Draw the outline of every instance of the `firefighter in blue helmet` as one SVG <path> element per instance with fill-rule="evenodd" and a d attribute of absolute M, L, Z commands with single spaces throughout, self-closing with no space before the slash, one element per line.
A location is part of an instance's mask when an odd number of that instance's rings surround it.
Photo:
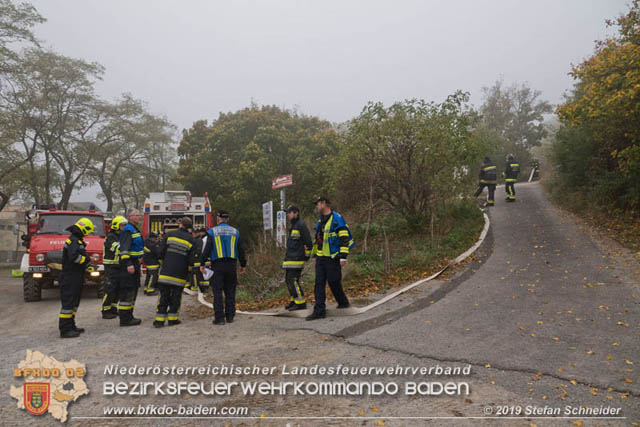
<path fill-rule="evenodd" d="M 138 209 L 130 209 L 128 213 L 128 223 L 122 230 L 119 237 L 121 277 L 118 310 L 120 321 L 120 326 L 135 326 L 141 324 L 141 319 L 133 317 L 133 312 L 138 291 L 140 284 L 140 261 L 144 254 L 144 242 L 140 232 L 137 227 L 142 217 Z"/>
<path fill-rule="evenodd" d="M 145 277 L 144 294 L 150 296 L 158 294 L 157 286 L 158 276 L 160 265 L 159 259 L 160 257 L 160 244 L 157 234 L 152 232 L 148 236 L 144 243 L 144 255 L 143 259 L 147 271 Z"/>
<path fill-rule="evenodd" d="M 103 263 L 105 268 L 104 287 L 104 294 L 102 304 L 102 317 L 105 319 L 112 319 L 117 317 L 117 305 L 120 286 L 119 285 L 121 273 L 119 262 L 119 235 L 122 229 L 128 222 L 126 218 L 122 216 L 117 216 L 111 221 L 110 231 L 107 235 L 104 242 Z"/>
<path fill-rule="evenodd" d="M 485 187 L 489 188 L 488 189 L 488 198 L 486 204 L 488 206 L 494 206 L 495 202 L 495 192 L 497 181 L 497 176 L 496 167 L 493 163 L 487 155 L 484 159 L 484 162 L 481 168 L 479 176 L 479 183 L 478 188 L 474 196 L 477 197 L 481 194 Z"/>
<path fill-rule="evenodd" d="M 312 246 L 311 236 L 305 223 L 300 217 L 300 212 L 298 207 L 292 205 L 287 208 L 287 218 L 290 223 L 290 227 L 286 244 L 286 251 L 282 266 L 285 271 L 285 280 L 290 296 L 290 303 L 284 308 L 287 310 L 301 310 L 306 309 L 306 300 L 300 282 L 300 277 L 306 261 L 310 258 Z"/>
<path fill-rule="evenodd" d="M 61 305 L 61 310 L 59 316 L 59 329 L 61 338 L 73 338 L 77 337 L 84 332 L 84 328 L 77 328 L 75 321 L 75 316 L 79 305 L 84 278 L 85 271 L 90 261 L 86 251 L 86 245 L 83 238 L 94 231 L 94 224 L 87 218 L 81 218 L 73 225 L 68 228 L 70 235 L 65 242 L 63 249 L 62 262 L 62 268 L 59 281 L 60 285 Z"/>
<path fill-rule="evenodd" d="M 339 213 L 332 210 L 328 198 L 320 197 L 315 202 L 317 211 L 320 217 L 315 228 L 315 241 L 312 251 L 315 264 L 315 285 L 314 289 L 315 303 L 313 313 L 306 317 L 306 320 L 314 320 L 326 317 L 326 291 L 325 287 L 327 282 L 338 304 L 337 309 L 348 308 L 350 304 L 341 284 L 342 274 L 342 268 L 346 264 L 349 251 L 354 245 L 351 233 L 344 219 Z"/>
<path fill-rule="evenodd" d="M 518 175 L 520 171 L 520 165 L 514 160 L 514 156 L 510 154 L 506 157 L 505 170 L 503 173 L 503 176 L 505 180 L 505 190 L 507 194 L 506 202 L 516 202 L 515 191 L 515 184 L 517 180 Z"/>
<path fill-rule="evenodd" d="M 221 209 L 217 214 L 217 225 L 208 230 L 208 237 L 201 262 L 204 263 L 205 257 L 210 259 L 213 272 L 210 282 L 213 292 L 214 317 L 213 324 L 222 325 L 233 322 L 235 314 L 235 299 L 237 280 L 237 273 L 243 274 L 247 262 L 242 240 L 239 231 L 228 224 L 229 218 L 229 213 Z M 201 265 L 200 269 L 203 274 L 205 267 Z M 240 268 L 236 267 L 239 260 Z"/>

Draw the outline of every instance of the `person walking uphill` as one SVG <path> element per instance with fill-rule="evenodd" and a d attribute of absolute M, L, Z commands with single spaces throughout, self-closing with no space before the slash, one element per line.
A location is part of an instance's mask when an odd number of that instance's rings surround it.
<path fill-rule="evenodd" d="M 202 265 L 208 256 L 211 261 L 211 269 L 214 273 L 210 281 L 213 292 L 214 319 L 212 324 L 223 325 L 233 321 L 235 314 L 235 297 L 237 281 L 237 272 L 242 274 L 247 263 L 244 247 L 239 231 L 228 224 L 229 215 L 225 210 L 220 210 L 217 215 L 217 225 L 208 230 L 208 237 L 203 254 Z M 200 269 L 203 274 L 205 267 L 201 265 Z M 240 268 L 237 268 L 237 261 L 240 261 Z"/>
<path fill-rule="evenodd" d="M 128 213 L 128 223 L 122 230 L 119 237 L 121 277 L 118 310 L 120 321 L 120 326 L 135 326 L 141 324 L 141 319 L 134 318 L 133 313 L 138 290 L 140 283 L 140 260 L 144 254 L 144 242 L 140 232 L 137 227 L 142 216 L 137 209 L 130 209 Z"/>
<path fill-rule="evenodd" d="M 161 269 L 158 278 L 158 283 L 160 291 L 155 319 L 153 323 L 154 327 L 163 327 L 166 319 L 169 326 L 180 324 L 178 317 L 184 287 L 188 284 L 189 268 L 194 258 L 195 246 L 195 240 L 189 230 L 192 226 L 192 219 L 185 217 L 180 220 L 180 225 L 178 229 L 167 233 L 161 245 L 160 256 L 163 260 Z"/>
<path fill-rule="evenodd" d="M 341 268 L 346 264 L 349 251 L 354 245 L 352 235 L 344 219 L 338 212 L 332 211 L 329 200 L 325 197 L 320 197 L 315 202 L 320 218 L 315 227 L 315 243 L 312 251 L 315 264 L 315 285 L 314 289 L 315 303 L 312 314 L 306 317 L 306 320 L 314 320 L 326 317 L 326 292 L 325 287 L 327 282 L 338 304 L 337 309 L 348 308 L 350 304 L 341 284 L 342 274 Z"/>
<path fill-rule="evenodd" d="M 63 248 L 62 263 L 62 268 L 59 281 L 60 285 L 61 305 L 61 310 L 59 316 L 59 329 L 61 338 L 73 338 L 77 337 L 84 332 L 84 328 L 78 328 L 75 323 L 75 316 L 80 302 L 82 287 L 84 283 L 84 274 L 90 260 L 86 252 L 86 245 L 82 239 L 86 236 L 94 231 L 94 224 L 87 218 L 81 218 L 73 225 L 66 229 L 72 234 L 66 240 Z"/>
<path fill-rule="evenodd" d="M 478 188 L 474 196 L 477 197 L 483 192 L 485 185 L 488 189 L 488 199 L 486 205 L 489 206 L 494 206 L 495 202 L 495 198 L 494 198 L 497 180 L 496 166 L 493 164 L 488 156 L 484 157 L 484 162 L 481 168 L 479 176 L 479 183 Z"/>
<path fill-rule="evenodd" d="M 305 262 L 310 258 L 312 246 L 311 237 L 309 231 L 304 222 L 299 216 L 299 209 L 294 205 L 287 207 L 287 218 L 290 222 L 290 226 L 288 238 L 286 244 L 286 250 L 282 268 L 285 269 L 285 280 L 290 296 L 290 303 L 284 308 L 287 310 L 299 310 L 306 309 L 306 300 L 299 282 Z"/>
<path fill-rule="evenodd" d="M 514 156 L 510 153 L 507 157 L 505 165 L 505 171 L 503 172 L 503 176 L 505 180 L 505 190 L 507 194 L 506 202 L 516 202 L 515 191 L 515 185 L 520 169 L 520 165 L 514 160 Z"/>

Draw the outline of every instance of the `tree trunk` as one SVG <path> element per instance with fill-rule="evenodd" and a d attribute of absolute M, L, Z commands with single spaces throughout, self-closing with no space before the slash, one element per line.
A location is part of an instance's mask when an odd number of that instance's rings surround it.
<path fill-rule="evenodd" d="M 366 227 L 363 244 L 363 248 L 362 253 L 363 253 L 367 252 L 368 246 L 368 239 L 371 221 L 372 217 L 373 205 L 373 186 L 374 185 L 370 184 L 369 201 L 369 206 L 367 222 Z"/>
<path fill-rule="evenodd" d="M 10 195 L 7 194 L 1 191 L 0 192 L 0 213 L 8 203 L 10 199 Z"/>

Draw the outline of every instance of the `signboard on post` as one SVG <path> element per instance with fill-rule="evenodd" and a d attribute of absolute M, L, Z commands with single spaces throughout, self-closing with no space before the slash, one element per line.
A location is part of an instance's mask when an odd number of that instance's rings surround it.
<path fill-rule="evenodd" d="M 276 238 L 276 242 L 279 247 L 285 247 L 286 231 L 286 211 L 278 211 L 277 214 Z"/>
<path fill-rule="evenodd" d="M 273 228 L 273 203 L 274 202 L 270 201 L 262 204 L 263 220 L 264 229 L 265 231 L 274 229 Z"/>
<path fill-rule="evenodd" d="M 272 179 L 272 189 L 278 189 L 287 187 L 293 185 L 293 178 L 292 174 L 287 174 L 289 175 L 285 175 L 277 177 Z"/>

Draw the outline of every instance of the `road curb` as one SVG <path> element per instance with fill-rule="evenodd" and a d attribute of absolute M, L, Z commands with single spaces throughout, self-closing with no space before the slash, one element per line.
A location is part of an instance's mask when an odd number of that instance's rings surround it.
<path fill-rule="evenodd" d="M 439 271 L 428 277 L 412 283 L 395 292 L 386 296 L 375 302 L 363 307 L 351 308 L 344 310 L 340 310 L 346 315 L 356 315 L 364 313 L 387 302 L 400 295 L 412 289 L 438 277 L 445 271 L 451 267 L 463 261 L 475 252 L 482 244 L 486 237 L 490 227 L 490 221 L 488 216 L 484 210 L 482 210 L 484 219 L 484 226 L 478 240 L 468 249 L 449 263 Z M 299 310 L 301 311 L 285 311 L 269 312 L 267 311 L 259 312 L 236 311 L 239 314 L 269 316 L 294 317 L 304 317 L 308 315 L 307 311 Z M 213 305 L 205 300 L 202 293 L 198 291 L 198 300 L 201 304 L 213 309 Z"/>

